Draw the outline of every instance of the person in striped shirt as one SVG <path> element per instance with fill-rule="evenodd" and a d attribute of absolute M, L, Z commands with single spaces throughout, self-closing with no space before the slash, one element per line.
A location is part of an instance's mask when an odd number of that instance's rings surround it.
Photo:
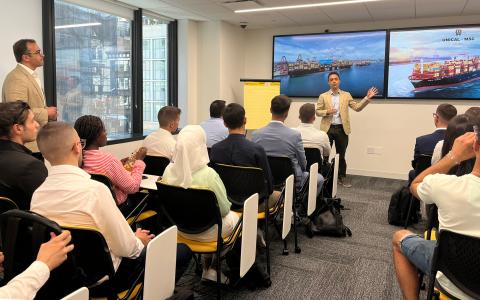
<path fill-rule="evenodd" d="M 128 195 L 138 192 L 145 167 L 143 160 L 146 154 L 146 149 L 142 147 L 133 155 L 133 162 L 131 165 L 131 171 L 127 171 L 124 166 L 127 159 L 120 160 L 111 154 L 99 149 L 107 145 L 107 135 L 104 124 L 99 117 L 90 115 L 85 115 L 76 120 L 74 127 L 80 138 L 84 141 L 83 162 L 82 169 L 89 173 L 104 174 L 109 178 L 113 186 L 117 204 L 123 213 L 128 213 L 129 209 L 133 204 L 128 199 Z"/>

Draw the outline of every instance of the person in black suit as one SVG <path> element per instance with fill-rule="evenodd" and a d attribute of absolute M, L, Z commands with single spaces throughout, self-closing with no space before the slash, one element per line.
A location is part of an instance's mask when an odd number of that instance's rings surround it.
<path fill-rule="evenodd" d="M 30 209 L 30 203 L 33 192 L 42 184 L 47 176 L 47 170 L 43 162 L 33 156 L 31 151 L 23 145 L 36 140 L 37 135 L 40 125 L 34 118 L 34 114 L 26 102 L 16 101 L 17 102 L 0 103 L 0 170 L 0 196 L 7 197 L 14 201 L 20 209 L 26 210 Z"/>
<path fill-rule="evenodd" d="M 414 151 L 414 157 L 412 161 L 412 166 L 414 169 L 418 158 L 423 155 L 427 155 L 432 156 L 435 146 L 439 141 L 444 139 L 446 129 L 450 120 L 457 115 L 457 111 L 455 107 L 451 104 L 443 103 L 438 106 L 435 113 L 433 113 L 433 118 L 436 130 L 432 133 L 418 137 L 417 136 Z M 409 182 L 411 182 L 417 175 L 414 170 L 411 170 L 409 174 Z"/>
<path fill-rule="evenodd" d="M 245 134 L 245 129 L 246 121 L 244 108 L 240 105 L 235 103 L 230 103 L 225 109 L 223 117 L 224 122 L 229 131 L 228 137 L 224 140 L 217 143 L 212 146 L 210 154 L 210 160 L 215 163 L 219 163 L 239 166 L 256 167 L 262 169 L 266 177 L 268 192 L 271 196 L 269 198 L 269 207 L 273 207 L 281 193 L 273 191 L 273 179 L 265 150 L 261 146 L 246 139 Z M 259 205 L 259 211 L 263 209 L 264 205 Z"/>

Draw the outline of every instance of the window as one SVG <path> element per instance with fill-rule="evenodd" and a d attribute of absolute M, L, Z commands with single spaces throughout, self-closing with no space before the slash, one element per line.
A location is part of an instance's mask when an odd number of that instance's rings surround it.
<path fill-rule="evenodd" d="M 158 121 L 157 116 L 159 109 L 169 103 L 167 94 L 168 76 L 167 58 L 168 58 L 167 40 L 168 24 L 162 19 L 147 15 L 143 15 L 142 21 L 143 25 L 143 67 L 144 65 L 143 74 L 144 101 L 143 106 L 143 133 L 146 135 L 158 129 Z"/>
<path fill-rule="evenodd" d="M 163 105 L 177 105 L 177 41 L 177 23 L 134 8 L 119 1 L 101 0 L 43 0 L 44 7 L 51 8 L 42 10 L 44 28 L 52 28 L 52 31 L 44 31 L 43 46 L 45 52 L 53 55 L 47 55 L 44 68 L 45 84 L 45 92 L 48 104 L 57 106 L 60 120 L 73 124 L 79 116 L 90 114 L 102 118 L 108 132 L 109 144 L 139 139 L 158 128 L 157 112 Z M 49 32 L 54 32 L 54 39 Z"/>
<path fill-rule="evenodd" d="M 105 125 L 110 139 L 129 137 L 132 132 L 132 90 L 131 86 L 132 72 L 131 66 L 132 52 L 132 24 L 130 20 L 110 14 L 57 0 L 54 2 L 55 12 L 55 25 L 56 89 L 56 96 L 59 118 L 64 121 L 73 124 L 78 117 L 88 114 L 100 116 Z"/>

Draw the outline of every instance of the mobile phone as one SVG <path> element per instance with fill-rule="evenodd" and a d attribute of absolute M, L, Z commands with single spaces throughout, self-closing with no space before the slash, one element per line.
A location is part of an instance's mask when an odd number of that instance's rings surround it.
<path fill-rule="evenodd" d="M 480 144 L 480 130 L 478 126 L 476 125 L 473 126 L 473 127 L 475 135 L 476 135 L 476 142 Z"/>

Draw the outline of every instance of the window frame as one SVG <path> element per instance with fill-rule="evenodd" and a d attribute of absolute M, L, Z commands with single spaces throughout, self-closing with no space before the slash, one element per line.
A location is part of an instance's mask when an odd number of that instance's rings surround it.
<path fill-rule="evenodd" d="M 111 145 L 140 140 L 144 138 L 143 129 L 143 29 L 142 18 L 145 12 L 142 8 L 134 10 L 134 16 L 131 22 L 132 42 L 131 69 L 132 115 L 132 132 L 130 137 L 108 141 L 107 145 Z M 45 54 L 43 71 L 44 73 L 44 89 L 46 100 L 48 106 L 57 106 L 56 79 L 55 30 L 55 0 L 42 0 L 42 25 L 43 53 Z M 178 62 L 177 21 L 173 20 L 168 23 L 167 36 L 168 49 L 167 60 L 167 67 L 168 105 L 178 107 Z M 148 16 L 162 17 L 148 11 Z"/>

